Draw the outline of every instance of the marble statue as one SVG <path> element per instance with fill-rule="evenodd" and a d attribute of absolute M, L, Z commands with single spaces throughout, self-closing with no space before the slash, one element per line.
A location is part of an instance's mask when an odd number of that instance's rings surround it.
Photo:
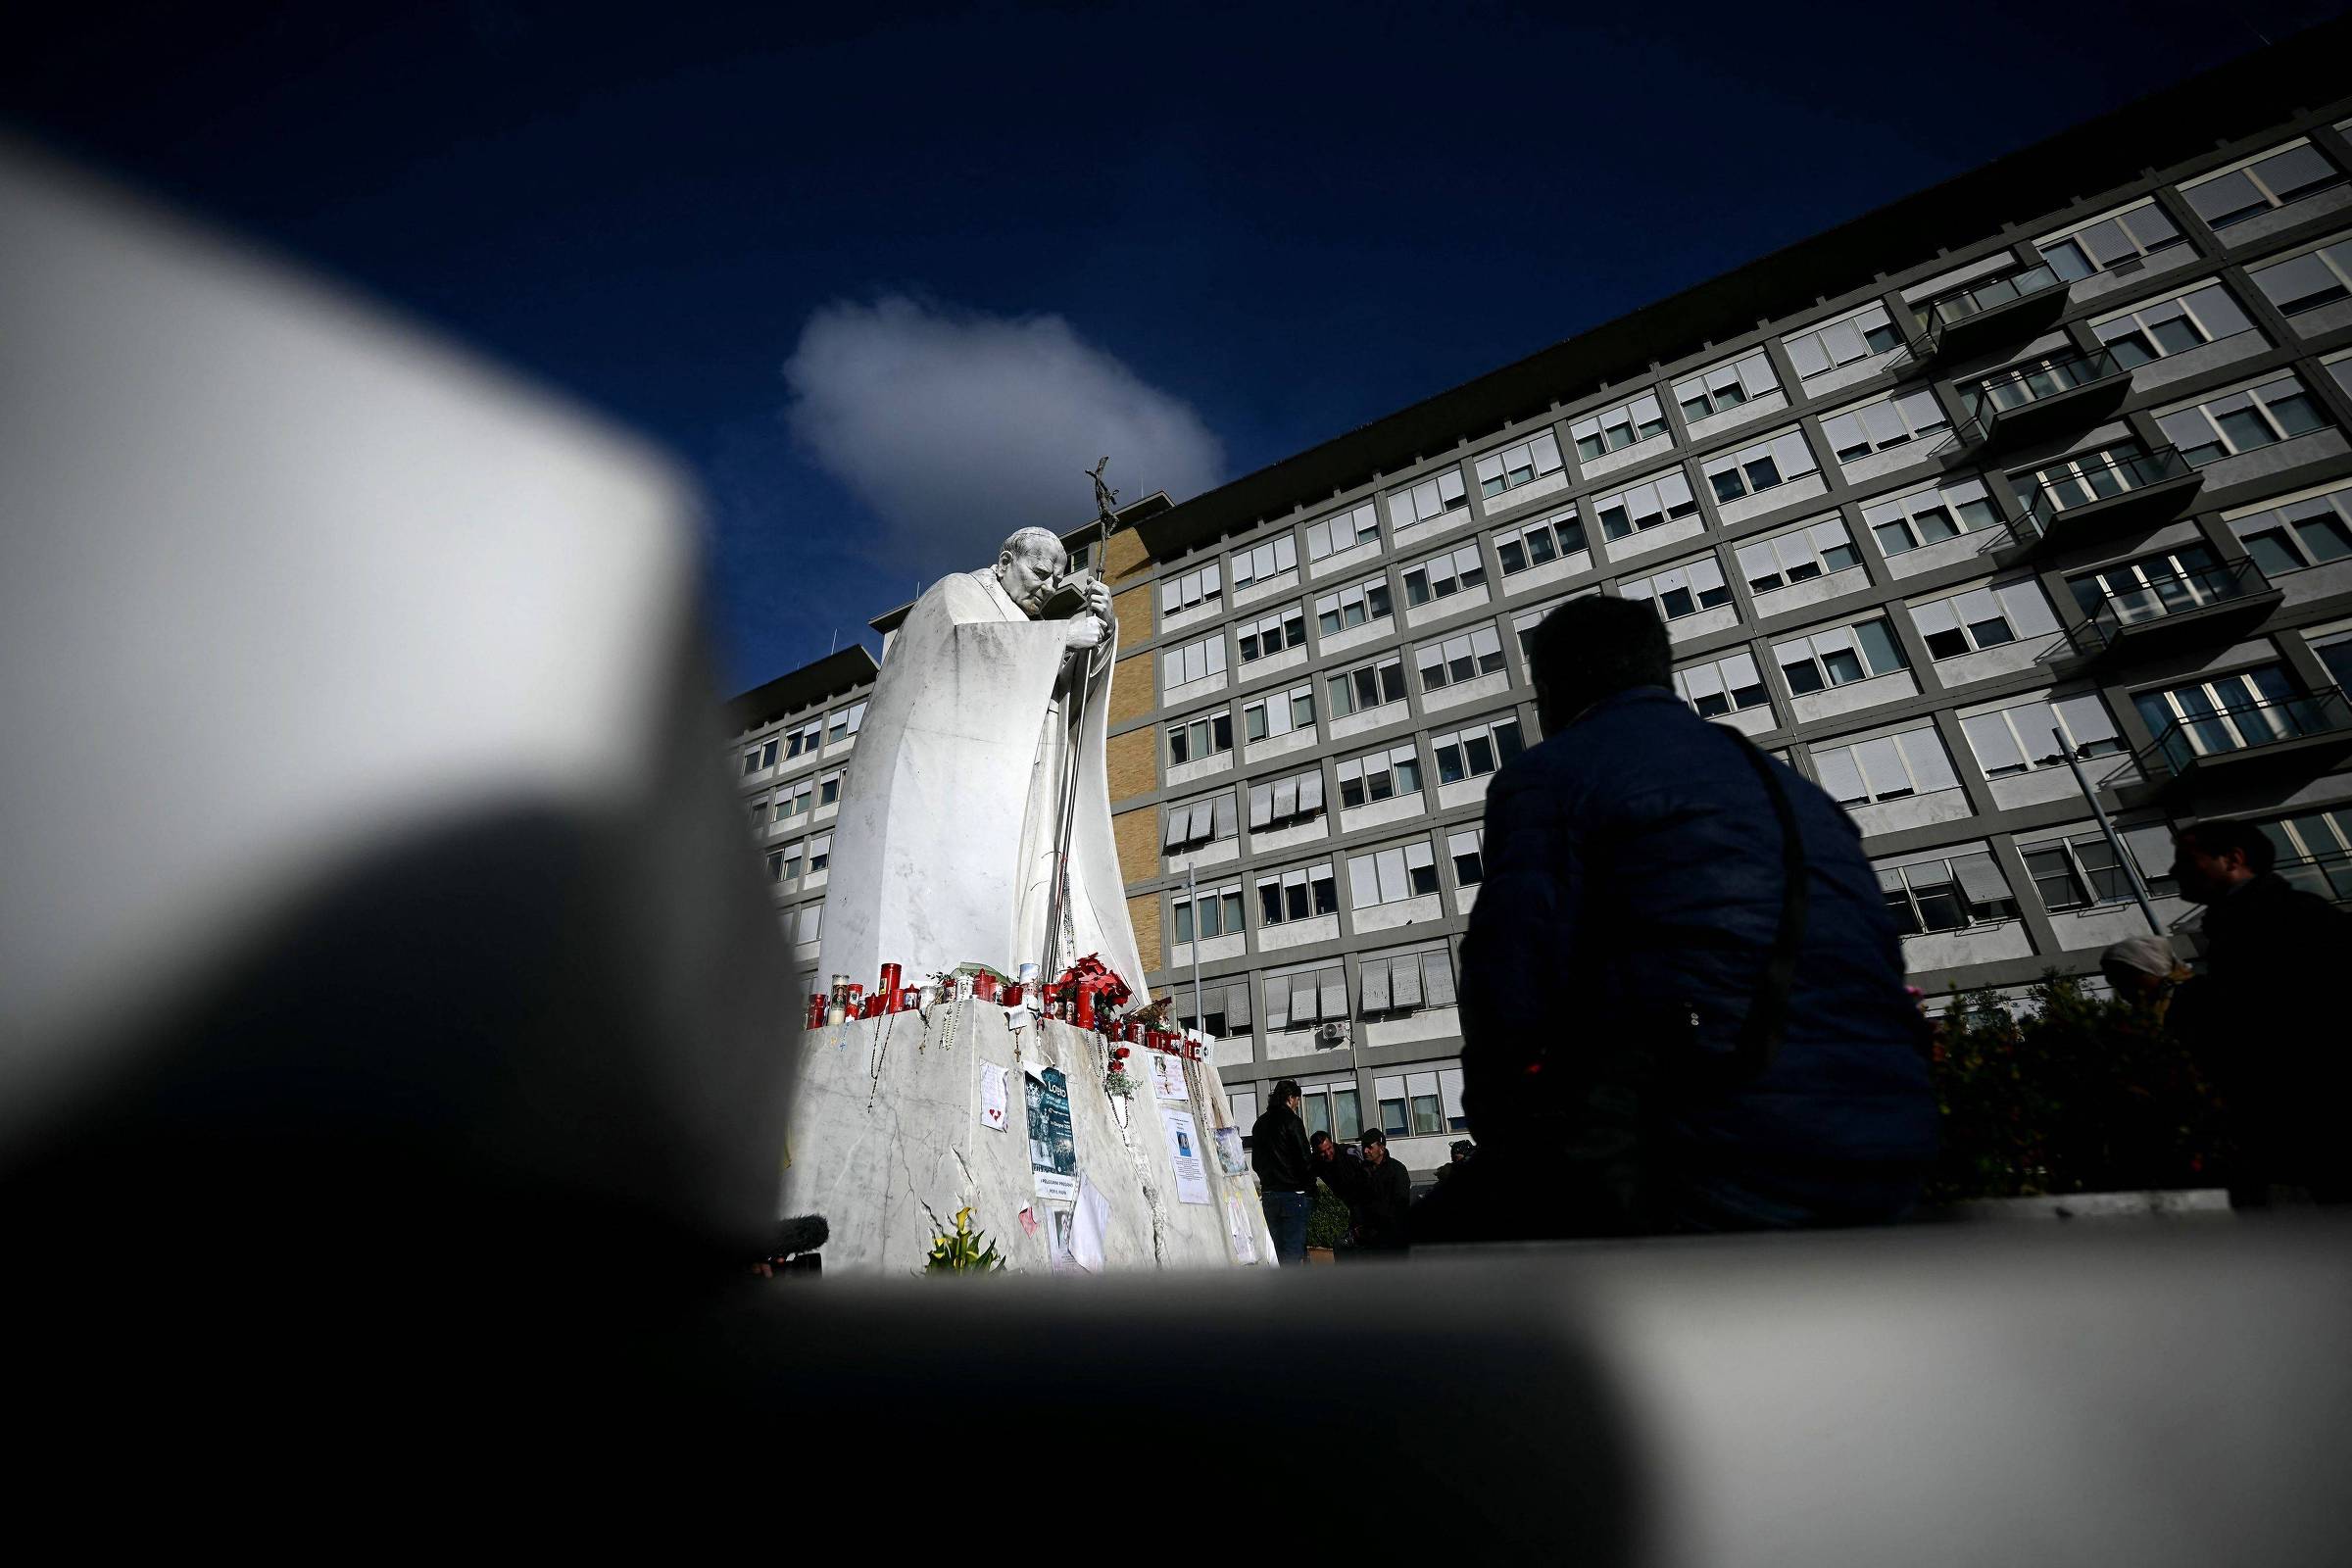
<path fill-rule="evenodd" d="M 1067 553 L 1051 531 L 1027 527 L 1005 541 L 993 568 L 948 576 L 921 596 L 892 640 L 855 751 L 833 838 L 818 976 L 841 973 L 871 989 L 881 962 L 899 962 L 908 980 L 976 960 L 1016 976 L 1022 962 L 1038 962 L 1049 977 L 1094 953 L 1141 998 L 1145 973 L 1127 912 L 1108 810 L 1103 745 L 1116 642 L 1109 591 L 1097 580 L 1064 582 Z M 1065 618 L 1049 614 L 1049 601 L 1072 600 Z"/>

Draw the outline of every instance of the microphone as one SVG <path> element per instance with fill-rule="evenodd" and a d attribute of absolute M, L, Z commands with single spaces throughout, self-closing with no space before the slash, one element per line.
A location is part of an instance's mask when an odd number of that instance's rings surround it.
<path fill-rule="evenodd" d="M 772 1247 L 771 1258 L 781 1258 L 800 1253 L 812 1253 L 824 1245 L 829 1236 L 829 1225 L 821 1215 L 791 1217 L 780 1222 Z"/>

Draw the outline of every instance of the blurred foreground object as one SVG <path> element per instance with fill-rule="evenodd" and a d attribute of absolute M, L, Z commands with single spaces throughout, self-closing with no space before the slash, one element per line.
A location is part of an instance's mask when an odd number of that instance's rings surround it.
<path fill-rule="evenodd" d="M 294 1260 L 327 1231 L 382 1253 L 529 1257 L 589 1237 L 606 1260 L 709 1250 L 734 1269 L 769 1237 L 782 1116 L 780 944 L 717 767 L 720 739 L 704 673 L 691 494 L 653 454 L 469 358 L 299 276 L 1 141 L 0 150 L 0 1203 L 18 1257 L 120 1256 L 134 1235 L 149 1267 L 195 1248 L 215 1263 Z"/>

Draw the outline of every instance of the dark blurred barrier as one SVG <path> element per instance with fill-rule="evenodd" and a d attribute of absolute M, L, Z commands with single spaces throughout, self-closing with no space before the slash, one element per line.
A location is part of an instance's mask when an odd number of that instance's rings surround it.
<path fill-rule="evenodd" d="M 1405 1267 L 1112 1281 L 751 1282 L 741 1268 L 773 1239 L 785 962 L 727 792 L 700 667 L 687 501 L 657 464 L 481 368 L 198 235 L 10 153 L 0 157 L 0 1195 L 18 1537 L 268 1550 L 529 1547 L 1160 1560 L 1373 1551 L 1473 1562 L 2229 1564 L 2342 1561 L 2347 1520 L 2337 1474 L 2352 1402 L 2352 1240 L 2333 1223 L 1976 1233 L 1954 1229 L 1418 1257 Z"/>

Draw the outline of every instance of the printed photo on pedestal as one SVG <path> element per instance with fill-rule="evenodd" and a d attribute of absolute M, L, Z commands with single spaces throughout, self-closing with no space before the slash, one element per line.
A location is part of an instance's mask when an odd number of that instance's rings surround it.
<path fill-rule="evenodd" d="M 1055 1201 L 1075 1201 L 1080 1191 L 1066 1077 L 1059 1069 L 1051 1067 L 1023 1075 L 1031 1164 L 1038 1198 Z"/>
<path fill-rule="evenodd" d="M 1081 1272 L 1073 1251 L 1076 1226 L 1075 1209 L 1057 1204 L 1045 1207 L 1043 1217 L 1048 1243 L 1048 1258 L 1051 1271 L 1057 1274 Z"/>
<path fill-rule="evenodd" d="M 1172 1102 L 1189 1104 L 1190 1095 L 1182 1057 L 1171 1053 L 1150 1051 L 1143 1054 L 1149 1058 L 1151 1077 L 1155 1099 L 1162 1102 Z"/>
<path fill-rule="evenodd" d="M 1246 1264 L 1254 1263 L 1257 1257 L 1247 1210 L 1241 1198 L 1228 1195 L 1225 1203 L 1227 1228 L 1236 1261 Z"/>
<path fill-rule="evenodd" d="M 1160 1112 L 1170 1149 L 1179 1200 L 1186 1203 L 1207 1204 L 1212 1201 L 1201 1154 L 1196 1122 L 1189 1111 L 1163 1107 Z"/>
<path fill-rule="evenodd" d="M 1212 1140 L 1221 1172 L 1228 1177 L 1239 1177 L 1248 1167 L 1248 1158 L 1241 1130 L 1231 1126 L 1221 1126 L 1213 1129 Z"/>

